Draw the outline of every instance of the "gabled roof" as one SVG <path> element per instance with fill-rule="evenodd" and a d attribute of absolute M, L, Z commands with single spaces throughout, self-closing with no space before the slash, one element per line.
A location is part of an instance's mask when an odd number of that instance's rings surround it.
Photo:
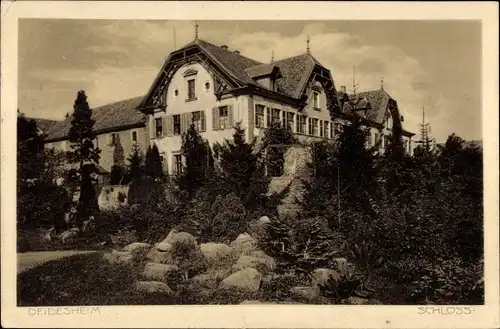
<path fill-rule="evenodd" d="M 233 77 L 244 84 L 262 87 L 253 79 L 264 74 L 272 72 L 273 67 L 279 67 L 282 76 L 277 81 L 278 92 L 295 99 L 299 99 L 315 66 L 318 65 L 325 68 L 309 53 L 279 60 L 272 63 L 262 63 L 244 56 L 225 47 L 218 46 L 203 40 L 198 39 L 189 43 L 171 54 L 181 52 L 191 47 L 196 46 L 200 47 L 204 52 Z"/>
<path fill-rule="evenodd" d="M 380 89 L 376 90 L 361 92 L 359 92 L 354 95 L 349 95 L 350 99 L 351 98 L 355 97 L 359 99 L 366 99 L 370 105 L 371 109 L 367 111 L 366 119 L 379 123 L 382 123 L 384 120 L 389 102 L 392 98 L 384 89 Z"/>
<path fill-rule="evenodd" d="M 262 63 L 246 57 L 240 54 L 230 50 L 222 48 L 211 43 L 199 39 L 192 42 L 181 48 L 181 50 L 185 48 L 189 47 L 193 45 L 197 45 L 210 55 L 220 64 L 232 75 L 242 82 L 254 84 L 255 82 L 245 73 L 245 69 L 254 66 L 258 65 Z"/>
<path fill-rule="evenodd" d="M 279 67 L 282 73 L 282 78 L 277 81 L 278 88 L 283 92 L 288 95 L 295 98 L 299 98 L 316 64 L 322 66 L 314 57 L 309 54 L 300 55 L 276 61 L 273 64 Z"/>
<path fill-rule="evenodd" d="M 113 103 L 98 107 L 92 110 L 92 118 L 95 120 L 94 129 L 97 133 L 107 131 L 120 130 L 127 127 L 140 126 L 145 124 L 146 120 L 146 115 L 135 109 L 142 97 L 133 98 Z M 71 126 L 71 116 L 62 121 L 60 121 L 53 125 L 46 131 L 43 131 L 47 134 L 46 141 L 63 140 L 66 138 Z"/>
<path fill-rule="evenodd" d="M 40 128 L 41 129 L 43 133 L 47 133 L 54 125 L 61 123 L 61 120 L 54 120 L 44 119 L 34 118 L 32 119 L 36 121 L 38 128 Z"/>

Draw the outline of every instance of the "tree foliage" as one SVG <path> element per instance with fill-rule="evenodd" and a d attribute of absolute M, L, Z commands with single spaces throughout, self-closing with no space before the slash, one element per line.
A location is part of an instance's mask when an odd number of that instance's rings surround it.
<path fill-rule="evenodd" d="M 265 175 L 264 163 L 262 157 L 262 153 L 255 149 L 256 141 L 255 139 L 250 142 L 245 141 L 245 130 L 241 128 L 241 124 L 238 122 L 234 128 L 233 140 L 226 140 L 223 144 L 217 143 L 214 148 L 221 171 L 221 177 L 225 185 L 239 197 L 244 206 L 248 209 L 255 209 L 257 205 L 264 197 L 267 192 L 269 181 Z"/>
<path fill-rule="evenodd" d="M 161 157 L 159 153 L 159 150 L 156 144 L 153 144 L 153 147 L 149 146 L 146 153 L 144 169 L 144 174 L 155 179 L 163 179 L 165 175 L 164 175 L 162 162 Z"/>
<path fill-rule="evenodd" d="M 211 148 L 207 140 L 204 139 L 197 131 L 194 124 L 191 124 L 187 132 L 183 134 L 181 150 L 184 161 L 182 173 L 178 173 L 177 182 L 179 188 L 187 193 L 187 198 L 192 199 L 198 189 L 206 185 L 214 174 L 214 161 Z"/>
<path fill-rule="evenodd" d="M 97 170 L 96 165 L 98 165 L 100 157 L 100 150 L 93 142 L 96 136 L 93 127 L 96 121 L 92 119 L 92 111 L 89 106 L 85 92 L 81 90 L 77 93 L 77 97 L 74 104 L 74 109 L 71 120 L 71 126 L 68 135 L 72 151 L 67 153 L 70 163 L 78 164 L 77 175 L 77 179 L 80 190 L 80 194 L 77 208 L 78 212 L 78 219 L 83 220 L 98 210 L 95 187 L 96 181 L 95 175 Z"/>

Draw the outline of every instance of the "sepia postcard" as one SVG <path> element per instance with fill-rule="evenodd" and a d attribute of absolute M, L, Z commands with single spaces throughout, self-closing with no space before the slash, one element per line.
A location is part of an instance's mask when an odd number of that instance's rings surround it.
<path fill-rule="evenodd" d="M 488 2 L 266 2 L 6 1 L 1 3 L 1 191 L 2 327 L 287 328 L 499 328 L 498 115 L 498 3 Z"/>

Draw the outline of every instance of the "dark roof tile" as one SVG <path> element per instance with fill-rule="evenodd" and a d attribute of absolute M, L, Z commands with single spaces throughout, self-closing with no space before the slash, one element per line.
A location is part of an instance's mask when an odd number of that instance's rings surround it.
<path fill-rule="evenodd" d="M 146 122 L 146 115 L 137 110 L 136 107 L 143 97 L 141 96 L 109 104 L 95 108 L 92 112 L 92 117 L 95 121 L 94 130 L 98 132 L 100 131 L 114 129 L 118 130 L 123 127 L 138 125 L 142 124 Z M 45 133 L 48 135 L 46 139 L 48 141 L 65 138 L 67 135 L 71 126 L 71 116 L 55 124 Z"/>

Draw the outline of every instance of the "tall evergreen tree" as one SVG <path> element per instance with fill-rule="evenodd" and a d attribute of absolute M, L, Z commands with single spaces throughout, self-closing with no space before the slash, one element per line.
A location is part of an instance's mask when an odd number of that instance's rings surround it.
<path fill-rule="evenodd" d="M 192 123 L 188 130 L 182 137 L 182 154 L 185 160 L 182 173 L 178 178 L 178 184 L 181 189 L 186 192 L 189 199 L 193 197 L 195 192 L 200 188 L 208 183 L 214 173 L 214 162 L 211 149 L 209 143 L 198 132 Z"/>
<path fill-rule="evenodd" d="M 137 145 L 134 145 L 131 153 L 128 159 L 127 159 L 129 163 L 128 168 L 128 175 L 130 180 L 138 179 L 143 176 L 144 170 L 144 157 L 142 153 Z"/>
<path fill-rule="evenodd" d="M 98 210 L 95 188 L 94 184 L 95 182 L 94 176 L 97 170 L 96 167 L 100 158 L 100 149 L 92 143 L 96 136 L 93 130 L 95 122 L 92 118 L 92 111 L 88 105 L 86 93 L 82 90 L 78 92 L 75 102 L 68 137 L 71 144 L 72 151 L 67 152 L 70 163 L 78 164 L 78 183 L 80 187 L 80 195 L 77 207 L 79 218 L 84 218 Z"/>
<path fill-rule="evenodd" d="M 307 189 L 304 202 L 304 208 L 309 211 L 311 216 L 326 216 L 334 226 L 340 225 L 342 218 L 352 210 L 369 212 L 372 198 L 377 192 L 377 184 L 375 177 L 374 148 L 366 148 L 367 142 L 367 132 L 358 117 L 354 116 L 353 120 L 344 126 L 339 136 L 335 142 L 317 142 L 312 145 L 312 163 L 309 168 L 313 178 L 311 182 L 305 182 Z"/>
<path fill-rule="evenodd" d="M 266 154 L 265 161 L 267 165 L 267 174 L 273 176 L 280 176 L 283 174 L 284 166 L 284 156 L 288 148 L 288 146 L 297 142 L 296 138 L 293 134 L 291 127 L 287 125 L 283 127 L 280 122 L 273 121 L 270 126 L 265 132 L 262 141 L 262 146 Z"/>
<path fill-rule="evenodd" d="M 265 176 L 261 153 L 255 150 L 256 139 L 248 143 L 245 140 L 245 131 L 242 127 L 239 121 L 234 128 L 233 139 L 227 140 L 222 144 L 217 143 L 214 147 L 217 151 L 223 180 L 240 199 L 245 207 L 249 209 L 255 208 L 260 199 L 267 193 L 269 181 Z"/>
<path fill-rule="evenodd" d="M 18 111 L 17 126 L 17 176 L 19 180 L 32 179 L 39 179 L 44 168 L 44 137 L 35 120 L 27 118 L 23 114 Z"/>
<path fill-rule="evenodd" d="M 153 147 L 149 146 L 146 154 L 144 170 L 145 175 L 153 178 L 154 179 L 163 179 L 164 175 L 162 163 L 160 153 L 159 155 L 159 150 L 156 144 L 153 144 Z"/>
<path fill-rule="evenodd" d="M 116 135 L 116 138 L 114 142 L 113 157 L 113 166 L 111 167 L 110 180 L 110 184 L 122 184 L 124 181 L 126 172 L 125 167 L 124 149 L 121 143 L 119 135 Z"/>

